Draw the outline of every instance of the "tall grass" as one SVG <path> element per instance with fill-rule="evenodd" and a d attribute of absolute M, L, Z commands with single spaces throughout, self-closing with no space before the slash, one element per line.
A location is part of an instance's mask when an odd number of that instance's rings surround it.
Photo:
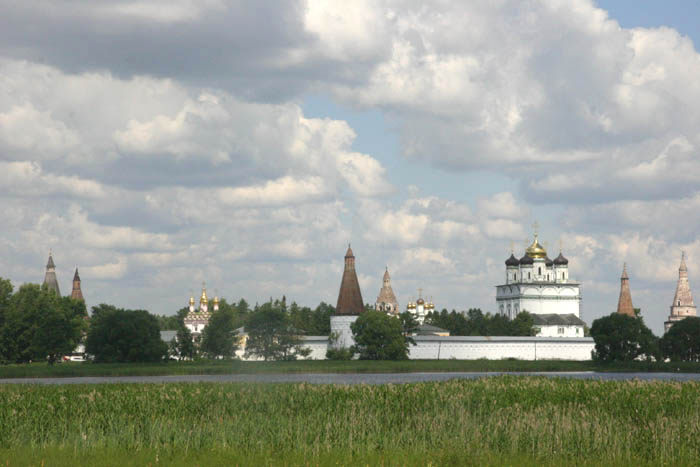
<path fill-rule="evenodd" d="M 700 456 L 700 383 L 591 381 L 524 377 L 497 377 L 479 380 L 376 386 L 225 384 L 164 384 L 36 386 L 12 385 L 0 386 L 0 463 L 25 459 L 41 459 L 89 462 L 90 456 L 113 460 L 154 462 L 156 457 L 171 464 L 197 458 L 200 465 L 223 457 L 233 463 L 298 464 L 310 463 L 459 464 L 500 462 L 562 464 L 695 464 Z"/>

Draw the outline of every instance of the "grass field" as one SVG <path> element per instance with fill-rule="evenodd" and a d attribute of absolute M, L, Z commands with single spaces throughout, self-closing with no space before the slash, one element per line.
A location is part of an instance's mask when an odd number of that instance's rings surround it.
<path fill-rule="evenodd" d="M 0 378 L 39 377 L 108 376 L 180 375 L 185 374 L 288 373 L 352 373 L 401 372 L 436 372 L 463 371 L 468 372 L 497 371 L 631 371 L 700 372 L 700 362 L 660 363 L 632 362 L 620 362 L 609 365 L 598 364 L 591 361 L 532 361 L 510 360 L 439 360 L 383 361 L 311 361 L 277 362 L 213 361 L 204 360 L 195 362 L 174 362 L 150 364 L 123 364 L 63 363 L 50 366 L 44 363 L 13 365 L 0 365 Z"/>
<path fill-rule="evenodd" d="M 0 385 L 0 465 L 169 465 L 489 465 L 696 465 L 700 454 L 700 383 L 587 381 L 571 379 L 504 376 L 485 379 L 399 385 L 353 386 L 270 384 L 152 384 L 41 386 Z"/>

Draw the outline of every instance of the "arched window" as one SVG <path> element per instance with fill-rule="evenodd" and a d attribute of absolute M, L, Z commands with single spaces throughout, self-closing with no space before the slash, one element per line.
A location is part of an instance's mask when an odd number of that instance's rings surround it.
<path fill-rule="evenodd" d="M 528 272 L 528 279 L 531 279 L 531 274 L 532 273 Z"/>
<path fill-rule="evenodd" d="M 513 275 L 513 280 L 516 280 L 517 276 L 517 275 L 515 272 Z"/>
<path fill-rule="evenodd" d="M 679 299 L 678 304 L 679 307 L 681 305 L 681 301 Z"/>
<path fill-rule="evenodd" d="M 538 267 L 538 275 L 542 276 L 540 275 L 542 275 L 542 271 L 541 267 Z"/>

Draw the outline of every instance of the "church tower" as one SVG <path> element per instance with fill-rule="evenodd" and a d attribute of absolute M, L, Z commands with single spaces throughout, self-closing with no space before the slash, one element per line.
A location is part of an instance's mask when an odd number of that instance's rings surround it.
<path fill-rule="evenodd" d="M 81 288 L 81 280 L 78 272 L 78 268 L 76 268 L 73 280 L 73 285 L 72 289 L 71 298 L 79 300 L 84 301 L 84 300 Z"/>
<path fill-rule="evenodd" d="M 345 264 L 335 313 L 331 317 L 331 333 L 336 336 L 336 340 L 332 345 L 337 348 L 348 348 L 355 344 L 354 338 L 350 326 L 364 310 L 364 306 L 356 273 L 355 266 L 355 258 L 352 250 L 349 244 L 345 257 Z"/>
<path fill-rule="evenodd" d="M 626 262 L 623 266 L 623 270 L 621 278 L 621 285 L 619 298 L 617 310 L 617 313 L 627 315 L 632 317 L 636 317 L 633 306 L 632 302 L 630 289 L 629 284 L 629 278 L 626 269 Z"/>
<path fill-rule="evenodd" d="M 364 311 L 364 306 L 358 281 L 355 268 L 355 258 L 352 250 L 349 244 L 345 257 L 345 264 L 335 313 L 341 315 L 358 315 Z"/>
<path fill-rule="evenodd" d="M 387 266 L 383 278 L 383 284 L 375 304 L 375 309 L 379 311 L 384 311 L 388 314 L 395 315 L 399 314 L 399 306 L 395 295 L 391 286 L 391 280 Z"/>
<path fill-rule="evenodd" d="M 664 324 L 664 331 L 667 332 L 674 323 L 682 320 L 687 317 L 694 317 L 698 315 L 694 303 L 688 280 L 688 276 L 685 258 L 685 254 L 683 251 L 679 271 L 679 277 L 675 294 L 672 305 L 670 307 L 670 312 L 669 319 Z"/>
<path fill-rule="evenodd" d="M 55 266 L 54 261 L 52 257 L 52 253 L 50 251 L 46 269 L 45 276 L 43 284 L 50 290 L 53 290 L 56 294 L 60 296 L 60 292 L 55 271 Z"/>

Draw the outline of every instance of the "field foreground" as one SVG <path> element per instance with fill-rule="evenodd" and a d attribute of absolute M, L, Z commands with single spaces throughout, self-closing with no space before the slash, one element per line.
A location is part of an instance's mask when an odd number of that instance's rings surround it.
<path fill-rule="evenodd" d="M 700 454 L 700 383 L 606 381 L 506 376 L 472 380 L 397 385 L 353 386 L 270 384 L 136 384 L 56 386 L 0 385 L 0 465 L 154 465 L 158 464 L 205 465 L 469 465 L 497 464 L 594 465 L 696 465 Z"/>

